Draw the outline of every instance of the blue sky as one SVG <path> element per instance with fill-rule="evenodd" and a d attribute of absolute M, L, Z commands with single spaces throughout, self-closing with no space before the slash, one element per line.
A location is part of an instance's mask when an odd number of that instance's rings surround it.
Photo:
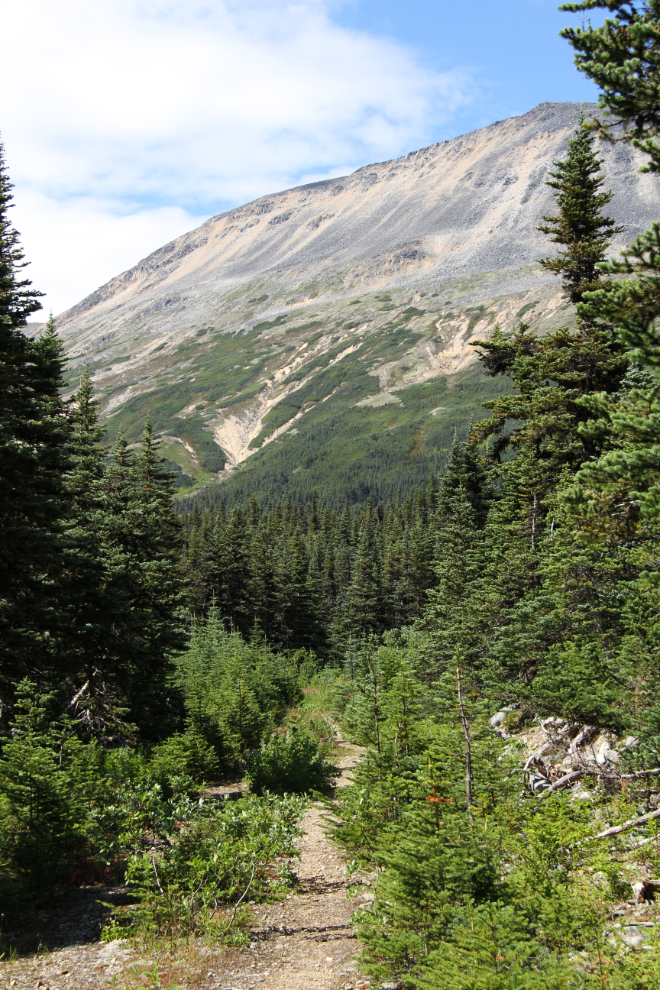
<path fill-rule="evenodd" d="M 33 283 L 47 293 L 46 306 L 59 313 L 172 238 L 199 225 L 208 216 L 278 189 L 347 172 L 527 111 L 542 101 L 591 101 L 596 91 L 573 67 L 571 50 L 557 32 L 574 17 L 558 12 L 554 0 L 453 0 L 94 0 L 23 0 L 8 7 L 2 25 L 13 40 L 0 63 L 0 130 L 15 191 L 14 223 L 22 234 Z"/>
<path fill-rule="evenodd" d="M 457 116 L 450 127 L 443 127 L 443 138 L 458 125 L 460 129 L 450 136 L 502 119 L 523 113 L 542 102 L 597 101 L 596 87 L 574 69 L 572 48 L 558 35 L 561 28 L 577 22 L 576 16 L 559 11 L 556 0 L 468 0 L 463 3 L 445 0 L 338 0 L 332 13 L 337 22 L 349 28 L 365 31 L 377 36 L 395 38 L 415 51 L 418 62 L 439 71 L 461 65 L 473 73 L 477 89 L 474 103 Z M 597 10 L 591 20 L 597 23 L 599 14 Z"/>

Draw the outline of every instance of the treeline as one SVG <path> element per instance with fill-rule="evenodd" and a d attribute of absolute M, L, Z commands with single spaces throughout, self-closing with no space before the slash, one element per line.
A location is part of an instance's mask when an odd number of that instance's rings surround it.
<path fill-rule="evenodd" d="M 307 648 L 326 658 L 339 658 L 349 640 L 404 626 L 422 615 L 428 589 L 435 584 L 435 551 L 442 510 L 455 473 L 449 472 L 439 489 L 434 478 L 405 500 L 400 498 L 388 505 L 349 507 L 337 512 L 320 504 L 315 492 L 310 503 L 294 505 L 289 501 L 261 507 L 254 496 L 246 508 L 237 505 L 199 512 L 196 506 L 183 520 L 184 544 L 183 569 L 188 581 L 188 599 L 192 612 L 201 616 L 213 602 L 227 624 L 249 638 L 257 631 L 285 650 Z M 470 459 L 472 455 L 461 452 L 460 457 Z M 475 461 L 470 460 L 474 472 L 478 471 Z"/>
<path fill-rule="evenodd" d="M 498 395 L 506 386 L 483 375 L 477 363 L 447 384 L 441 376 L 396 391 L 401 403 L 392 422 L 392 407 L 355 407 L 355 403 L 373 392 L 376 381 L 365 372 L 376 354 L 365 341 L 366 354 L 354 353 L 331 388 L 342 385 L 334 397 L 318 404 L 299 421 L 297 434 L 289 434 L 257 451 L 218 485 L 205 486 L 193 498 L 200 509 L 218 509 L 222 502 L 247 506 L 254 494 L 261 504 L 281 502 L 308 503 L 316 489 L 323 504 L 341 513 L 345 504 L 364 506 L 369 499 L 387 505 L 400 497 L 405 499 L 425 485 L 431 472 L 438 478 L 446 471 L 455 434 L 465 440 L 471 424 L 484 417 L 483 402 Z M 189 511 L 186 497 L 178 502 L 183 513 Z M 351 386 L 354 381 L 361 383 L 358 392 Z M 442 414 L 430 415 L 440 405 Z M 387 340 L 390 332 L 383 330 L 382 339 Z M 328 371 L 340 369 L 338 364 Z"/>

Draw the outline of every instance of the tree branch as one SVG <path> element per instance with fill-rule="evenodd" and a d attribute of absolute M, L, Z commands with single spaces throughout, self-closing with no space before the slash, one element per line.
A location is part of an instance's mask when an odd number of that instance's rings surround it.
<path fill-rule="evenodd" d="M 633 827 L 645 824 L 652 820 L 660 818 L 660 809 L 646 814 L 638 818 L 629 820 L 621 825 L 612 827 L 594 836 L 594 839 L 601 839 L 617 835 Z"/>
<path fill-rule="evenodd" d="M 573 771 L 558 780 L 540 794 L 538 798 L 544 798 L 552 793 L 569 785 L 582 778 L 588 771 L 582 770 Z"/>

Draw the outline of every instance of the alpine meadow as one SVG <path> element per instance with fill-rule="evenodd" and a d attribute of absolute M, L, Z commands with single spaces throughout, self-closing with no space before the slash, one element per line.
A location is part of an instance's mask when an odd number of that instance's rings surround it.
<path fill-rule="evenodd" d="M 255 990 L 655 990 L 660 981 L 660 0 L 585 0 L 559 8 L 581 25 L 562 30 L 580 71 L 599 88 L 598 105 L 554 104 L 349 176 L 273 194 L 214 218 L 116 278 L 61 316 L 35 323 L 41 295 L 26 278 L 7 161 L 0 145 L 0 978 L 1 986 L 50 990 Z"/>

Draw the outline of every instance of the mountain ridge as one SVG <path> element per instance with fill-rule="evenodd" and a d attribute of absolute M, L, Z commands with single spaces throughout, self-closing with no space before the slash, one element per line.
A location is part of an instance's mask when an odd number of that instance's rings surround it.
<path fill-rule="evenodd" d="M 208 244 L 210 234 L 215 226 L 223 221 L 245 219 L 252 222 L 244 226 L 242 234 L 261 217 L 271 215 L 266 225 L 270 227 L 282 226 L 292 218 L 290 214 L 274 212 L 295 195 L 327 192 L 335 199 L 348 187 L 365 189 L 389 180 L 406 167 L 425 166 L 433 168 L 444 162 L 432 160 L 449 151 L 448 160 L 462 160 L 470 155 L 472 141 L 488 142 L 494 138 L 498 144 L 497 157 L 502 158 L 501 139 L 507 131 L 521 134 L 527 146 L 540 135 L 562 132 L 565 138 L 574 129 L 579 108 L 595 111 L 595 105 L 544 103 L 523 115 L 494 123 L 470 133 L 417 150 L 395 159 L 364 166 L 349 175 L 301 185 L 267 195 L 209 218 L 201 226 L 163 246 L 88 296 L 61 316 L 65 323 L 116 294 L 116 290 L 161 270 L 164 265 L 170 266 Z M 628 145 L 602 148 L 610 171 L 629 179 L 631 161 L 638 156 Z M 548 164 L 547 155 L 543 153 L 520 200 L 524 206 L 542 184 Z M 385 253 L 391 252 L 393 240 L 397 248 L 410 244 L 410 238 L 396 238 L 396 222 L 387 224 L 386 239 L 379 242 Z M 335 257 L 335 264 L 376 256 L 373 246 L 376 232 L 372 223 L 368 228 L 369 246 L 352 257 Z M 267 268 L 244 263 L 237 276 L 292 267 L 281 260 Z M 511 256 L 510 252 L 499 258 L 492 255 L 484 260 L 511 263 L 527 263 L 533 260 L 533 251 L 528 251 L 525 257 Z M 461 274 L 500 268 L 506 265 L 485 263 L 481 254 Z M 425 213 L 428 224 L 411 239 L 437 234 L 434 223 L 438 219 L 432 210 Z M 475 205 L 465 210 L 460 203 L 448 218 L 453 222 L 458 216 L 469 223 L 474 221 Z M 506 173 L 493 176 L 491 184 L 516 185 L 521 177 Z M 324 248 L 322 233 L 315 238 L 321 249 L 317 259 L 324 262 L 338 245 L 331 243 Z M 638 208 L 631 224 L 630 205 L 622 222 L 629 228 L 638 227 L 642 212 Z M 484 186 L 483 178 L 466 169 L 458 181 L 474 179 L 476 189 Z M 338 217 L 321 215 L 310 218 L 316 231 L 323 223 Z M 444 272 L 449 278 L 458 273 L 451 264 Z M 406 225 L 410 222 L 409 202 L 404 209 Z M 484 162 L 481 148 L 482 167 L 490 168 L 492 155 Z M 361 237 L 351 237 L 349 247 L 360 243 Z M 542 238 L 535 238 L 535 244 L 542 244 Z M 514 202 L 516 193 L 509 198 Z"/>
<path fill-rule="evenodd" d="M 57 325 L 69 353 L 71 385 L 83 364 L 89 362 L 110 430 L 122 427 L 135 439 L 149 408 L 172 459 L 192 478 L 229 480 L 228 475 L 284 458 L 289 466 L 280 471 L 291 482 L 301 431 L 309 433 L 334 416 L 336 437 L 318 441 L 324 450 L 346 431 L 361 436 L 404 427 L 402 390 L 435 381 L 440 395 L 441 381 L 470 373 L 476 357 L 470 343 L 489 334 L 497 322 L 511 330 L 522 313 L 541 332 L 573 319 L 559 283 L 535 261 L 549 249 L 537 227 L 542 214 L 553 210 L 553 194 L 544 183 L 553 161 L 563 155 L 583 109 L 593 114 L 594 105 L 542 104 L 528 113 L 339 177 L 270 194 L 220 214 L 157 250 L 58 317 Z M 660 197 L 654 176 L 634 174 L 639 154 L 623 143 L 601 146 L 607 183 L 616 193 L 609 212 L 623 228 L 620 247 L 659 215 Z M 422 454 L 429 469 L 440 469 L 453 417 L 434 413 L 445 427 L 426 428 Z M 420 451 L 410 422 L 404 449 Z M 468 416 L 482 415 L 476 395 Z"/>

